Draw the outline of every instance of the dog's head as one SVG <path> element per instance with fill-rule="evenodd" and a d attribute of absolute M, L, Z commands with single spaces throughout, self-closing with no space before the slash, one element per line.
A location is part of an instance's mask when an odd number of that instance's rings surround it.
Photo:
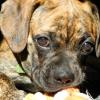
<path fill-rule="evenodd" d="M 24 70 L 28 69 L 28 72 L 32 79 L 35 84 L 43 90 L 46 91 L 50 92 L 54 92 L 64 88 L 79 85 L 84 79 L 84 72 L 85 66 L 82 65 L 79 57 L 81 55 L 85 56 L 92 53 L 94 51 L 94 47 L 96 40 L 96 36 L 98 33 L 99 21 L 98 14 L 97 10 L 95 6 L 89 2 L 84 0 L 31 0 L 7 0 L 2 6 L 2 12 L 1 10 L 2 15 L 1 22 L 1 29 L 10 47 L 13 52 L 18 54 L 22 63 L 23 67 Z"/>

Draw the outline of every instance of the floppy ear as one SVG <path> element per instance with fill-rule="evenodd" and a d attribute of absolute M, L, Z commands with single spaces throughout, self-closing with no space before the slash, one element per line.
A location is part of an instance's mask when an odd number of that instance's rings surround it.
<path fill-rule="evenodd" d="M 96 32 L 96 43 L 95 45 L 96 57 L 98 57 L 99 59 L 100 55 L 100 22 L 99 13 L 96 7 L 93 9 L 94 14 L 95 12 L 96 24 L 96 29 L 97 27 Z"/>
<path fill-rule="evenodd" d="M 96 44 L 95 48 L 96 54 L 96 55 L 99 59 L 100 55 L 100 26 L 99 24 L 99 28 L 97 33 Z"/>
<path fill-rule="evenodd" d="M 2 6 L 1 11 L 2 16 L 1 14 L 2 19 L 1 17 L 0 21 L 1 20 L 0 22 L 1 30 L 4 36 L 13 52 L 17 53 L 22 51 L 25 48 L 27 41 L 29 30 L 29 25 L 31 17 L 33 11 L 42 0 L 7 0 Z"/>
<path fill-rule="evenodd" d="M 90 2 L 89 2 L 91 10 L 90 9 L 91 12 L 93 21 L 92 22 L 93 26 L 92 24 L 93 28 L 93 30 L 94 34 L 93 32 L 94 37 L 96 44 L 95 42 L 95 47 L 96 57 L 100 57 L 100 24 L 99 13 L 97 8 L 96 5 L 95 5 Z"/>
<path fill-rule="evenodd" d="M 85 7 L 86 12 L 87 10 L 91 15 L 93 22 L 92 20 L 92 24 L 93 28 L 92 26 L 93 29 L 92 29 L 95 42 L 95 49 L 96 57 L 100 57 L 100 21 L 98 7 L 97 9 L 96 5 L 87 0 L 86 1 L 85 6 L 86 4 L 89 6 Z M 86 8 L 90 8 L 88 9 L 86 9 Z"/>

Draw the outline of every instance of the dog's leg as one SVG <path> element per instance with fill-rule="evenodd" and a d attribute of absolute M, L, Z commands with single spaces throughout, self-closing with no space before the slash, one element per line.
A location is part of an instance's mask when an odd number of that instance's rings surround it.
<path fill-rule="evenodd" d="M 0 100 L 22 100 L 24 96 L 25 95 L 23 91 L 17 90 L 14 84 L 10 79 L 10 78 L 5 75 L 6 74 L 0 73 Z"/>

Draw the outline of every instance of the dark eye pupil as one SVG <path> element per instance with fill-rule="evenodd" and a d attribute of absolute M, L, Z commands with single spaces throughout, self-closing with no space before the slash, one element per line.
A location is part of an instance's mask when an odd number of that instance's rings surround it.
<path fill-rule="evenodd" d="M 93 50 L 93 46 L 89 43 L 87 42 L 83 44 L 81 48 L 81 53 L 86 55 L 87 54 L 91 53 Z"/>
<path fill-rule="evenodd" d="M 37 40 L 37 41 L 40 46 L 47 47 L 49 46 L 49 42 L 48 38 L 44 37 L 39 37 Z"/>
<path fill-rule="evenodd" d="M 84 43 L 83 47 L 85 51 L 90 51 L 91 49 L 91 45 L 87 43 Z"/>

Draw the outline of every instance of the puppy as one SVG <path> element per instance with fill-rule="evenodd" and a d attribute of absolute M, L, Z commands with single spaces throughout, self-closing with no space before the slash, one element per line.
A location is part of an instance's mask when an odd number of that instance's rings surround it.
<path fill-rule="evenodd" d="M 85 79 L 85 72 L 86 68 L 85 63 L 85 59 L 83 60 L 82 58 L 95 52 L 95 46 L 99 44 L 98 43 L 96 44 L 96 38 L 99 33 L 99 18 L 97 8 L 93 4 L 88 1 L 84 0 L 6 0 L 2 6 L 0 24 L 2 33 L 4 36 L 9 46 L 17 59 L 19 63 L 32 81 L 34 85 L 38 90 L 38 91 L 55 92 L 65 88 L 76 86 L 82 83 Z M 99 52 L 96 52 L 96 55 L 99 56 Z M 97 47 L 96 49 L 98 49 L 98 45 Z"/>

